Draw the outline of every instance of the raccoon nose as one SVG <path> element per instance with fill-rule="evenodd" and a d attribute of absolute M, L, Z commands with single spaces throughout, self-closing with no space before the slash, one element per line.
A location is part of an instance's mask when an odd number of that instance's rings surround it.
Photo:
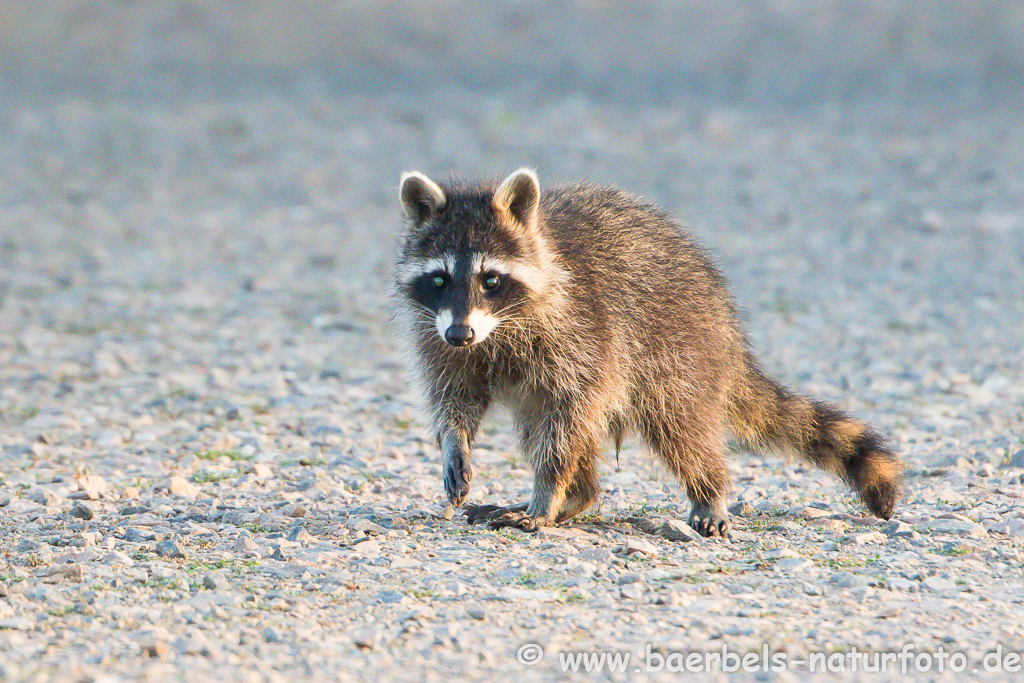
<path fill-rule="evenodd" d="M 445 331 L 445 339 L 451 346 L 466 346 L 471 344 L 475 337 L 474 331 L 469 325 L 452 325 Z"/>

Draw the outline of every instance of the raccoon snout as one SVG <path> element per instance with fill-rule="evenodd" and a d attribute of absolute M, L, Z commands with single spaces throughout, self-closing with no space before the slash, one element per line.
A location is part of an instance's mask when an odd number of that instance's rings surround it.
<path fill-rule="evenodd" d="M 475 333 L 472 327 L 462 324 L 453 324 L 446 329 L 444 336 L 447 343 L 455 347 L 466 346 L 472 344 L 475 338 Z"/>

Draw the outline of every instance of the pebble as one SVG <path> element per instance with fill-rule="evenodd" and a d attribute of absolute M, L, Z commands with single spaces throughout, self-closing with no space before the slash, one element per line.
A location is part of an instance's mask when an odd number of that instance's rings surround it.
<path fill-rule="evenodd" d="M 263 463 L 255 463 L 246 468 L 245 473 L 253 475 L 258 478 L 269 478 L 273 476 L 273 471 L 269 466 Z"/>
<path fill-rule="evenodd" d="M 94 516 L 94 512 L 91 507 L 84 503 L 78 502 L 71 508 L 70 515 L 75 518 L 86 520 L 92 520 Z"/>
<path fill-rule="evenodd" d="M 930 576 L 923 580 L 922 584 L 927 588 L 934 591 L 953 591 L 957 589 L 957 584 L 954 582 L 938 576 Z"/>
<path fill-rule="evenodd" d="M 372 626 L 356 630 L 352 636 L 353 644 L 358 648 L 365 650 L 379 649 L 383 645 L 384 639 L 384 632 L 378 627 Z"/>
<path fill-rule="evenodd" d="M 917 530 L 922 532 L 934 534 L 952 534 L 976 537 L 983 537 L 987 536 L 987 532 L 984 527 L 977 523 L 969 520 L 951 519 L 937 519 L 932 521 L 923 523 L 917 525 Z"/>
<path fill-rule="evenodd" d="M 842 588 L 853 588 L 862 587 L 870 585 L 870 578 L 849 572 L 842 572 L 832 576 L 831 583 Z"/>
<path fill-rule="evenodd" d="M 231 584 L 227 576 L 223 570 L 215 570 L 205 574 L 202 582 L 204 587 L 213 590 L 227 590 L 231 588 Z"/>
<path fill-rule="evenodd" d="M 634 538 L 628 538 L 624 548 L 625 555 L 630 555 L 636 553 L 642 553 L 653 557 L 659 555 L 659 549 L 653 544 L 642 539 Z"/>
<path fill-rule="evenodd" d="M 187 559 L 187 553 L 179 543 L 173 540 L 167 540 L 161 542 L 156 545 L 156 553 L 160 556 L 169 559 Z"/>
<path fill-rule="evenodd" d="M 679 542 L 694 541 L 698 541 L 702 538 L 699 533 L 687 524 L 679 520 L 670 519 L 665 521 L 659 529 L 659 535 L 669 540 Z"/>

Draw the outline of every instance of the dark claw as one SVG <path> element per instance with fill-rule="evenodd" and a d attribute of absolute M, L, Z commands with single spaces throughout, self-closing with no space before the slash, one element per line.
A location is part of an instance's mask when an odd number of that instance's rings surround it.
<path fill-rule="evenodd" d="M 455 507 L 461 506 L 470 492 L 470 482 L 472 478 L 472 469 L 464 457 L 459 456 L 447 462 L 444 473 L 444 485 L 450 503 Z"/>
<path fill-rule="evenodd" d="M 724 512 L 719 512 L 707 506 L 701 505 L 694 505 L 689 517 L 689 525 L 704 537 L 727 537 L 730 527 L 728 519 Z"/>

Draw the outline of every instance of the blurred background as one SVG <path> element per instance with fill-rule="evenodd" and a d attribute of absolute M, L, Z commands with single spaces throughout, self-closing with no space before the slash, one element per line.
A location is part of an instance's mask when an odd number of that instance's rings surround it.
<path fill-rule="evenodd" d="M 357 318 L 367 336 L 366 358 L 337 359 L 338 364 L 369 363 L 393 349 L 372 331 L 386 329 L 386 284 L 399 222 L 396 194 L 399 172 L 415 168 L 437 177 L 498 177 L 523 164 L 537 168 L 543 184 L 591 179 L 621 186 L 663 206 L 709 246 L 730 278 L 759 348 L 798 382 L 813 378 L 793 363 L 831 357 L 832 367 L 821 367 L 822 391 L 841 397 L 872 368 L 880 391 L 911 391 L 928 372 L 994 386 L 1021 373 L 1024 267 L 1024 4 L 982 1 L 589 1 L 412 2 L 224 0 L 0 1 L 0 297 L 0 325 L 10 334 L 55 333 L 52 343 L 92 358 L 98 334 L 148 339 L 178 312 L 199 337 L 213 333 L 223 310 L 244 311 L 249 328 L 276 314 L 282 326 L 316 336 Z"/>
<path fill-rule="evenodd" d="M 155 100 L 276 93 L 290 95 L 403 92 L 414 96 L 454 88 L 514 97 L 545 98 L 579 94 L 600 100 L 635 103 L 665 103 L 691 98 L 771 104 L 938 101 L 971 105 L 1021 102 L 1024 67 L 1024 7 L 1019 3 L 997 1 L 908 2 L 775 0 L 730 2 L 589 0 L 468 2 L 456 0 L 371 2 L 359 1 L 118 0 L 13 2 L 0 3 L 0 53 L 3 59 L 2 91 L 7 99 L 80 96 L 93 100 Z"/>

